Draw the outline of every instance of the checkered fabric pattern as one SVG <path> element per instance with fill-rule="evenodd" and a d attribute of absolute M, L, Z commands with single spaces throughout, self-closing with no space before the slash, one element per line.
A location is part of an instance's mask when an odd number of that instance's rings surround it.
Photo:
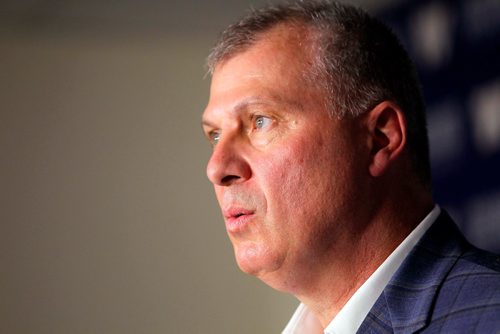
<path fill-rule="evenodd" d="M 468 243 L 447 213 L 444 211 L 408 256 L 391 280 L 360 327 L 358 333 L 486 333 L 500 334 L 500 256 L 476 248 Z"/>

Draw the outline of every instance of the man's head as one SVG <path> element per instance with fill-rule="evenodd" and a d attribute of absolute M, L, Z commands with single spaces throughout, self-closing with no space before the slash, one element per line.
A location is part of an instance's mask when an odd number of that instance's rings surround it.
<path fill-rule="evenodd" d="M 206 171 L 214 186 L 239 265 L 244 271 L 258 276 L 273 287 L 291 292 L 312 273 L 321 269 L 337 255 L 337 261 L 354 261 L 344 256 L 353 251 L 388 197 L 395 196 L 395 183 L 408 190 L 408 184 L 418 183 L 422 189 L 429 184 L 427 145 L 422 101 L 411 62 L 390 32 L 379 23 L 360 11 L 333 3 L 300 2 L 288 6 L 268 8 L 254 13 L 226 30 L 209 58 L 209 65 L 213 73 L 210 100 L 203 117 L 204 131 L 213 145 L 213 153 Z"/>
<path fill-rule="evenodd" d="M 394 34 L 382 23 L 360 9 L 331 1 L 293 1 L 286 5 L 268 7 L 254 11 L 239 21 L 229 26 L 221 35 L 208 58 L 207 64 L 211 73 L 228 59 L 252 46 L 272 28 L 282 24 L 304 26 L 308 28 L 309 46 L 304 42 L 300 47 L 310 48 L 314 49 L 313 61 L 304 78 L 325 89 L 326 111 L 339 118 L 361 115 L 384 100 L 394 101 L 403 110 L 408 124 L 408 149 L 415 172 L 423 184 L 430 187 L 431 181 L 428 142 L 426 129 L 425 108 L 421 91 L 414 65 Z"/>

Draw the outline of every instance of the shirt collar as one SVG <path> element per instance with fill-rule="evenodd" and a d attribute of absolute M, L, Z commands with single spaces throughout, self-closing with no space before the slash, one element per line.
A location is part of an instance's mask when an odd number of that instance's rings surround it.
<path fill-rule="evenodd" d="M 433 209 L 423 220 L 403 241 L 353 295 L 336 316 L 324 330 L 324 334 L 351 334 L 356 332 L 394 273 L 402 263 L 408 254 L 438 217 L 441 211 L 439 206 L 435 205 Z M 319 321 L 310 309 L 301 303 L 295 312 L 282 333 L 285 334 L 305 334 L 322 333 L 322 328 Z"/>

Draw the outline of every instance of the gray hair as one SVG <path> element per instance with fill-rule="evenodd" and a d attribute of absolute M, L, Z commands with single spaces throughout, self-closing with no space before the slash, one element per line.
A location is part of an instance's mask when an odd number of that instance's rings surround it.
<path fill-rule="evenodd" d="M 420 86 L 415 68 L 407 53 L 391 30 L 380 21 L 358 8 L 328 0 L 308 1 L 299 0 L 280 5 L 266 7 L 252 12 L 223 31 L 207 60 L 208 69 L 212 74 L 217 65 L 246 50 L 261 38 L 263 34 L 280 24 L 287 24 L 308 27 L 320 37 L 316 39 L 317 56 L 310 72 L 311 76 L 317 77 L 314 82 L 322 86 L 327 96 L 327 109 L 331 115 L 339 118 L 348 117 L 356 117 L 370 110 L 385 99 L 397 103 L 405 114 L 408 129 L 407 140 L 410 156 L 415 172 L 424 185 L 430 187 L 431 177 L 425 111 L 425 107 Z"/>

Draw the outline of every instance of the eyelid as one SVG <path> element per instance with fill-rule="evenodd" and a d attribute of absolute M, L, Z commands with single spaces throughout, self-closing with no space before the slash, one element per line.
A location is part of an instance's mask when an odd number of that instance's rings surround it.
<path fill-rule="evenodd" d="M 277 119 L 266 112 L 257 111 L 250 114 L 249 117 L 249 122 L 248 126 L 244 126 L 249 133 L 256 131 L 265 131 L 271 128 Z M 220 140 L 221 133 L 221 129 L 216 128 L 211 125 L 206 124 L 205 135 L 208 140 L 212 146 L 215 146 Z M 264 125 L 263 127 L 256 127 L 256 120 L 260 118 L 266 119 L 269 123 Z"/>
<path fill-rule="evenodd" d="M 271 125 L 275 122 L 275 118 L 272 117 L 272 116 L 261 114 L 263 113 L 256 113 L 251 116 L 251 122 L 252 126 L 251 127 L 252 131 L 255 130 L 260 130 L 265 128 Z M 262 118 L 269 120 L 270 122 L 268 125 L 260 128 L 257 127 L 256 123 L 258 119 L 259 119 Z"/>
<path fill-rule="evenodd" d="M 215 139 L 215 136 L 219 136 L 220 138 L 220 130 L 214 129 L 213 130 L 209 130 L 205 132 L 205 135 L 210 143 L 213 145 L 218 144 L 216 143 L 220 140 L 219 139 Z"/>

